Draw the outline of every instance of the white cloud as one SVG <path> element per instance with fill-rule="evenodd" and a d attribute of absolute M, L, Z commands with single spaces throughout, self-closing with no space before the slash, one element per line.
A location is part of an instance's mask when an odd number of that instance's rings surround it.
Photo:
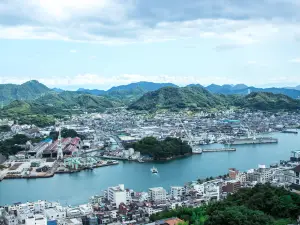
<path fill-rule="evenodd" d="M 222 76 L 210 75 L 212 76 L 192 75 L 179 75 L 175 76 L 171 75 L 153 75 L 131 74 L 122 74 L 108 77 L 98 74 L 85 73 L 87 74 L 79 74 L 75 76 L 54 76 L 45 78 L 31 77 L 31 78 L 39 81 L 50 87 L 61 87 L 72 90 L 80 87 L 89 88 L 107 89 L 113 86 L 128 84 L 133 82 L 146 81 L 161 83 L 172 83 L 176 84 L 180 86 L 184 86 L 190 84 L 197 84 L 208 85 L 213 83 L 221 85 L 224 84 L 235 84 L 244 83 L 248 85 L 259 86 L 276 86 L 290 86 L 296 83 L 300 83 L 300 76 L 267 76 L 262 79 L 254 79 L 251 77 L 246 77 L 248 76 L 238 78 Z M 0 81 L 0 83 L 13 83 L 20 84 L 30 80 L 28 79 L 13 77 L 9 77 L 3 77 Z"/>
<path fill-rule="evenodd" d="M 77 50 L 76 49 L 72 49 L 71 48 L 70 53 L 77 53 Z"/>
<path fill-rule="evenodd" d="M 300 58 L 295 58 L 293 59 L 292 59 L 288 62 L 295 63 L 300 63 Z"/>

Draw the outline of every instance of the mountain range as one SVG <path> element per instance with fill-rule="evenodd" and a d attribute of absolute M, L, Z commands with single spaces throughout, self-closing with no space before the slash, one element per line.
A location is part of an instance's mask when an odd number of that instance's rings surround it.
<path fill-rule="evenodd" d="M 215 108 L 233 106 L 262 109 L 285 109 L 296 109 L 298 105 L 297 99 L 300 95 L 300 90 L 285 88 L 261 88 L 249 87 L 243 84 L 233 85 L 217 85 L 213 84 L 205 87 L 199 84 L 191 84 L 185 87 L 179 87 L 171 83 L 138 82 L 114 87 L 106 91 L 97 89 L 91 90 L 82 88 L 75 91 L 65 91 L 61 89 L 51 89 L 40 83 L 33 80 L 20 85 L 8 84 L 4 84 L 0 85 L 0 99 L 6 104 L 13 103 L 3 108 L 1 115 L 23 115 L 39 113 L 50 114 L 59 114 L 63 112 L 77 110 L 81 111 L 85 110 L 92 111 L 103 111 L 108 108 L 119 106 L 129 106 L 129 109 L 141 109 L 152 110 L 162 108 L 174 109 L 187 108 Z M 19 103 L 21 108 L 17 109 L 17 103 Z M 247 95 L 250 90 L 251 94 Z M 21 104 L 23 102 L 27 104 Z"/>
<path fill-rule="evenodd" d="M 144 94 L 148 92 L 157 90 L 163 87 L 178 87 L 174 84 L 170 83 L 155 83 L 151 82 L 141 81 L 142 82 L 131 83 L 127 85 L 124 85 L 113 87 L 106 91 L 102 90 L 95 89 L 89 90 L 91 89 L 78 88 L 77 92 L 89 93 L 90 94 L 97 95 L 106 96 L 112 99 L 122 100 L 124 103 L 128 104 L 136 100 Z"/>
<path fill-rule="evenodd" d="M 295 99 L 300 98 L 300 88 L 299 90 L 290 88 L 274 88 L 276 87 L 268 88 L 263 88 L 249 87 L 243 84 L 233 85 L 217 85 L 213 84 L 206 87 L 205 88 L 211 92 L 214 93 L 229 95 L 232 94 L 237 94 L 246 95 L 252 92 L 270 92 L 276 94 L 283 94 Z"/>
<path fill-rule="evenodd" d="M 253 92 L 247 95 L 231 95 L 215 94 L 208 91 L 204 88 L 199 86 L 190 86 L 181 88 L 177 87 L 168 87 L 144 94 L 140 99 L 129 105 L 129 109 L 138 110 L 151 110 L 166 109 L 175 110 L 187 108 L 194 109 L 204 109 L 236 107 L 260 110 L 269 110 L 273 111 L 280 110 L 296 110 L 300 109 L 300 100 L 294 99 L 282 94 L 277 94 L 266 92 Z"/>

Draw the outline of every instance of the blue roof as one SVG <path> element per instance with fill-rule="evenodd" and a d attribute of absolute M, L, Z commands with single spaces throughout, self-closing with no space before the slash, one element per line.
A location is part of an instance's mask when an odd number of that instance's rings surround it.
<path fill-rule="evenodd" d="M 45 143 L 52 142 L 52 139 L 50 138 L 46 138 L 48 139 L 42 140 L 42 142 L 47 142 Z"/>

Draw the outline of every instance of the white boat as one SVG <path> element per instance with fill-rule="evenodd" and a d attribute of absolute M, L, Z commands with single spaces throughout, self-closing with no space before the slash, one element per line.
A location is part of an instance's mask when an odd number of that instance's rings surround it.
<path fill-rule="evenodd" d="M 152 166 L 151 171 L 153 174 L 157 174 L 158 172 L 157 168 L 153 167 Z"/>
<path fill-rule="evenodd" d="M 195 154 L 201 154 L 203 152 L 201 148 L 197 146 L 193 146 L 192 149 L 192 153 Z"/>

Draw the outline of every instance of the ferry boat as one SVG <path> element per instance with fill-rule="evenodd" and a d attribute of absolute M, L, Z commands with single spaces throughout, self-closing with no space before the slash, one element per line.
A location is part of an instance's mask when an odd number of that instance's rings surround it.
<path fill-rule="evenodd" d="M 201 148 L 196 146 L 193 146 L 192 149 L 192 153 L 195 154 L 202 154 L 202 152 L 203 152 Z"/>
<path fill-rule="evenodd" d="M 157 174 L 158 172 L 157 168 L 153 167 L 152 166 L 151 171 L 153 174 Z"/>

